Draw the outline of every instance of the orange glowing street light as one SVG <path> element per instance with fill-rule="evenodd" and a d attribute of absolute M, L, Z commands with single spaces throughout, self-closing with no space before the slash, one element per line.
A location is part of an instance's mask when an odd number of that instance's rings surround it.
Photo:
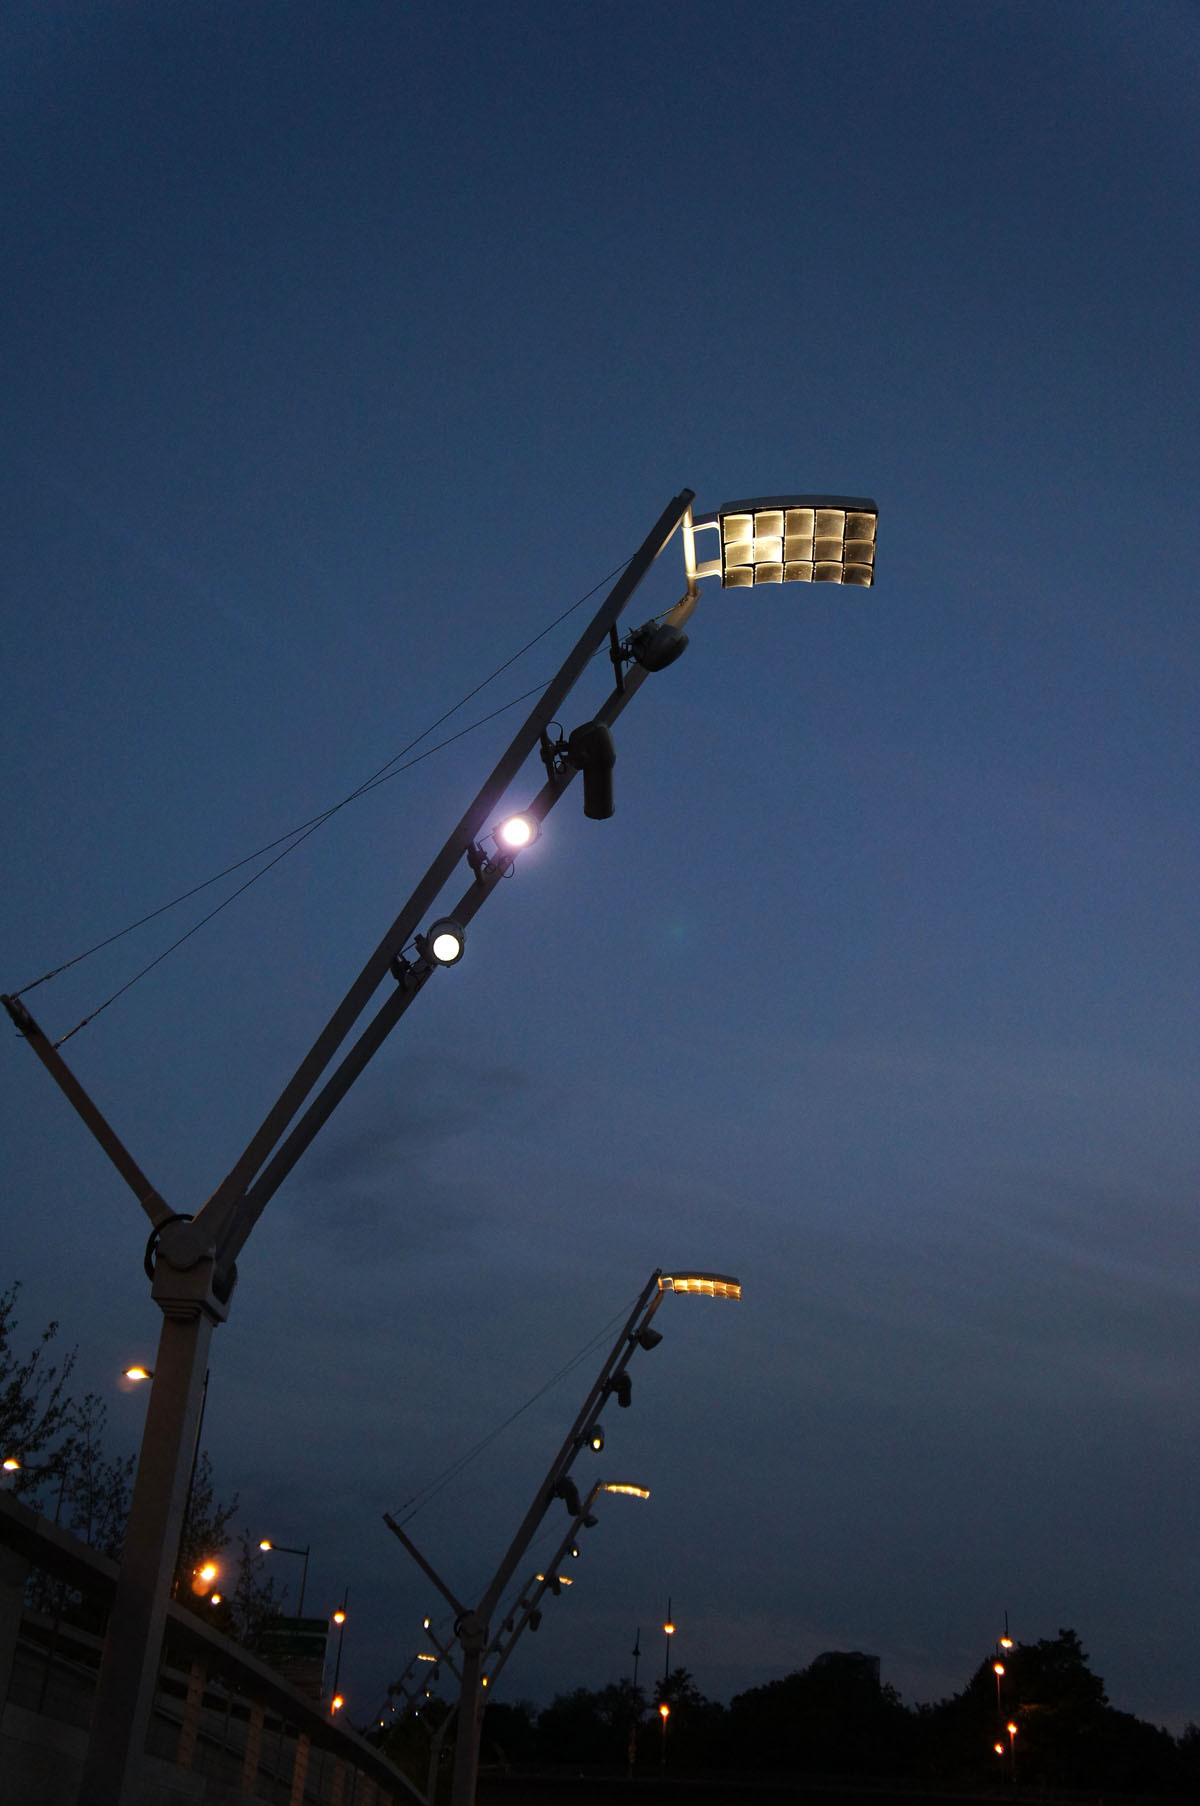
<path fill-rule="evenodd" d="M 277 1544 L 268 1538 L 262 1538 L 258 1548 L 265 1553 L 286 1553 L 303 1557 L 302 1575 L 297 1613 L 297 1617 L 303 1617 L 303 1610 L 311 1546 L 300 1547 Z"/>

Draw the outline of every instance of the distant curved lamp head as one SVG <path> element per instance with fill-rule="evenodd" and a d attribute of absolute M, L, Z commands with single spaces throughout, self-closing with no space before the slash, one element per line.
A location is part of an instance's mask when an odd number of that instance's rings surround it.
<path fill-rule="evenodd" d="M 732 1277 L 709 1272 L 694 1271 L 670 1275 L 664 1274 L 659 1277 L 659 1290 L 718 1298 L 740 1300 L 742 1292 L 741 1282 Z"/>
<path fill-rule="evenodd" d="M 416 936 L 416 945 L 422 957 L 438 965 L 450 966 L 461 960 L 465 949 L 465 934 L 460 924 L 452 918 L 446 917 L 434 922 L 425 936 Z"/>
<path fill-rule="evenodd" d="M 142 1382 L 153 1379 L 155 1372 L 141 1365 L 133 1365 L 124 1370 L 123 1377 L 133 1382 Z"/>
<path fill-rule="evenodd" d="M 629 1496 L 648 1501 L 650 1495 L 649 1489 L 633 1483 L 625 1482 L 609 1482 L 603 1484 L 602 1490 L 607 1493 Z"/>
<path fill-rule="evenodd" d="M 767 583 L 830 582 L 868 588 L 873 584 L 878 507 L 870 498 L 820 495 L 793 495 L 761 498 L 726 504 L 714 514 L 701 517 L 683 532 L 689 579 L 719 575 L 722 587 L 749 587 Z M 715 530 L 718 536 L 717 557 L 696 563 L 693 534 Z"/>

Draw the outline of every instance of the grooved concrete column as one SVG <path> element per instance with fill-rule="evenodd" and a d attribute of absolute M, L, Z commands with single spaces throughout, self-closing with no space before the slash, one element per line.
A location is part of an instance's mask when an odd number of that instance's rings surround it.
<path fill-rule="evenodd" d="M 265 1712 L 261 1702 L 255 1702 L 251 1708 L 247 1729 L 247 1736 L 240 1783 L 243 1793 L 256 1794 Z"/>
<path fill-rule="evenodd" d="M 178 1765 L 185 1768 L 191 1767 L 195 1750 L 207 1676 L 205 1664 L 198 1659 L 192 1661 L 183 1719 L 181 1724 L 177 1756 Z"/>
<path fill-rule="evenodd" d="M 0 1547 L 0 1713 L 7 1697 L 21 1624 L 25 1587 L 30 1565 L 26 1559 L 7 1547 Z"/>
<path fill-rule="evenodd" d="M 298 1732 L 289 1806 L 302 1806 L 309 1754 L 310 1740 L 306 1733 Z"/>

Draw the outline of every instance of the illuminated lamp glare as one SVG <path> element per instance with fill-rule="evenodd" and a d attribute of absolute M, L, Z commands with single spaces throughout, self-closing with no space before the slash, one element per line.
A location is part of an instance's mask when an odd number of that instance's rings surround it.
<path fill-rule="evenodd" d="M 660 1291 L 668 1291 L 736 1300 L 740 1300 L 742 1293 L 741 1282 L 734 1278 L 709 1272 L 694 1272 L 675 1275 L 661 1275 L 658 1282 Z"/>
<path fill-rule="evenodd" d="M 417 942 L 421 950 L 439 965 L 452 965 L 462 958 L 465 946 L 464 932 L 460 924 L 451 918 L 442 918 L 434 923 L 425 937 Z"/>
<path fill-rule="evenodd" d="M 540 836 L 540 825 L 533 817 L 523 813 L 517 813 L 505 819 L 494 828 L 493 833 L 497 846 L 507 851 L 515 851 L 530 845 Z"/>
<path fill-rule="evenodd" d="M 617 1483 L 605 1483 L 603 1487 L 604 1492 L 634 1497 L 645 1500 L 650 1497 L 649 1489 L 636 1484 L 616 1482 Z"/>

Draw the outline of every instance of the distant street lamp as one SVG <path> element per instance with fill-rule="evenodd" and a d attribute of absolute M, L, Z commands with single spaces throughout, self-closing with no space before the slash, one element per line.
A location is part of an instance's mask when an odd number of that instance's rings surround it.
<path fill-rule="evenodd" d="M 557 1566 L 571 1549 L 580 1528 L 595 1527 L 591 1505 L 602 1490 L 648 1498 L 647 1489 L 624 1482 L 597 1482 L 584 1503 L 569 1470 L 576 1457 L 587 1444 L 606 1400 L 615 1396 L 620 1407 L 631 1403 L 632 1383 L 627 1367 L 635 1349 L 652 1350 L 663 1339 L 650 1323 L 668 1292 L 732 1299 L 741 1298 L 741 1282 L 727 1276 L 697 1272 L 666 1275 L 656 1269 L 644 1287 L 491 1582 L 474 1608 L 463 1606 L 389 1513 L 383 1519 L 456 1612 L 456 1632 L 462 1645 L 462 1681 L 450 1806 L 474 1806 L 482 1712 L 483 1665 L 490 1648 L 490 1622 L 502 1595 L 547 1511 L 560 1498 L 572 1519 L 566 1538 L 541 1584 L 557 1592 L 563 1583 Z M 527 1604 L 522 1622 L 535 1629 L 541 1615 L 534 1601 Z"/>
<path fill-rule="evenodd" d="M 664 1700 L 659 1705 L 658 1710 L 661 1718 L 662 1728 L 662 1737 L 660 1765 L 665 1770 L 667 1750 L 667 1729 L 671 1708 L 668 1702 Z"/>
<path fill-rule="evenodd" d="M 866 499 L 817 496 L 774 497 L 727 505 L 710 516 L 692 518 L 693 492 L 685 489 L 669 503 L 614 585 L 230 1171 L 194 1216 L 171 1209 L 17 994 L 0 997 L 6 1012 L 131 1189 L 152 1225 L 143 1261 L 163 1320 L 119 1574 L 98 1677 L 80 1795 L 92 1806 L 136 1806 L 192 1458 L 212 1331 L 228 1318 L 240 1254 L 265 1206 L 434 971 L 461 959 L 465 930 L 517 857 L 493 839 L 494 856 L 483 846 L 507 792 L 532 754 L 540 750 L 547 780 L 523 814 L 539 827 L 578 774 L 583 782 L 585 814 L 601 818 L 612 813 L 613 726 L 648 674 L 665 669 L 683 650 L 703 579 L 717 576 L 723 589 L 809 581 L 865 587 L 873 583 L 877 509 Z M 621 638 L 616 623 L 676 531 L 680 533 L 687 588 L 673 609 Z M 552 739 L 562 704 L 606 643 L 616 687 L 588 721 Z M 464 860 L 472 881 L 452 911 L 423 934 L 420 926 Z M 338 1053 L 389 977 L 396 981 L 347 1053 Z M 696 535 L 717 533 L 717 557 L 697 563 Z"/>
<path fill-rule="evenodd" d="M 347 1619 L 348 1589 L 348 1584 L 344 1589 L 343 1601 L 341 1607 L 335 1610 L 332 1616 L 332 1621 L 338 1628 L 338 1638 L 332 1691 L 336 1695 L 338 1690 L 345 1624 Z"/>
<path fill-rule="evenodd" d="M 265 1553 L 285 1553 L 303 1558 L 302 1577 L 296 1617 L 303 1617 L 303 1611 L 311 1546 L 298 1547 L 278 1544 L 269 1539 L 260 1539 L 259 1548 Z"/>
<path fill-rule="evenodd" d="M 60 1479 L 53 1523 L 59 1524 L 69 1471 L 64 1459 L 57 1459 L 45 1464 L 28 1464 L 19 1455 L 9 1454 L 0 1464 L 0 1470 L 8 1474 L 35 1476 L 55 1475 Z"/>
<path fill-rule="evenodd" d="M 671 1600 L 669 1595 L 666 1620 L 663 1625 L 663 1629 L 665 1640 L 665 1657 L 664 1684 L 669 1683 L 671 1663 L 671 1638 L 675 1633 L 676 1627 L 672 1619 Z"/>

